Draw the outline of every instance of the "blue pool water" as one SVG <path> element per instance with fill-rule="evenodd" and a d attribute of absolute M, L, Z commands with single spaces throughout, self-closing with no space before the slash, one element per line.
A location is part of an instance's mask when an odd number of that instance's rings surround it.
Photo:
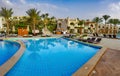
<path fill-rule="evenodd" d="M 117 38 L 120 38 L 120 33 L 118 33 L 117 36 Z"/>
<path fill-rule="evenodd" d="M 53 39 L 47 39 L 29 40 L 22 40 L 26 45 L 26 49 L 24 53 L 20 59 L 15 65 L 5 76 L 70 76 L 81 67 L 92 57 L 97 53 L 100 48 L 91 47 L 86 45 L 84 45 L 80 43 L 65 39 L 61 38 L 55 38 Z"/>
<path fill-rule="evenodd" d="M 0 41 L 0 66 L 6 62 L 10 57 L 11 59 L 11 55 L 12 57 L 20 47 L 20 44 L 16 43 L 17 42 L 4 41 Z"/>

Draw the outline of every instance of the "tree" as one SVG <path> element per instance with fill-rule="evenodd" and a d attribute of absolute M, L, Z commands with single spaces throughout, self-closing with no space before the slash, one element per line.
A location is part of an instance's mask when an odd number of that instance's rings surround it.
<path fill-rule="evenodd" d="M 50 18 L 49 19 L 48 26 L 48 30 L 50 30 L 52 32 L 56 30 L 57 24 L 56 18 L 54 16 Z"/>
<path fill-rule="evenodd" d="M 49 17 L 49 14 L 47 13 L 41 15 L 44 25 L 45 28 L 47 28 L 46 24 L 47 25 L 49 21 L 48 15 Z"/>
<path fill-rule="evenodd" d="M 93 19 L 94 20 L 92 21 L 96 23 L 96 34 L 98 31 L 98 27 L 99 23 L 103 22 L 102 21 L 102 18 L 96 17 Z"/>
<path fill-rule="evenodd" d="M 85 21 L 83 20 L 79 21 L 78 24 L 79 26 L 84 24 Z"/>
<path fill-rule="evenodd" d="M 108 21 L 109 23 L 114 25 L 114 31 L 113 29 L 114 33 L 113 31 L 114 35 L 117 33 L 115 26 L 116 28 L 117 24 L 120 24 L 120 20 L 118 19 L 111 19 Z"/>
<path fill-rule="evenodd" d="M 116 26 L 118 24 L 120 24 L 120 20 L 118 19 L 110 19 L 108 22 L 115 25 Z"/>
<path fill-rule="evenodd" d="M 113 24 L 113 19 L 109 19 L 108 23 Z"/>
<path fill-rule="evenodd" d="M 12 8 L 8 9 L 4 7 L 2 7 L 0 13 L 0 15 L 4 17 L 6 22 L 7 28 L 6 32 L 7 30 L 7 34 L 9 34 L 9 26 L 10 28 L 9 24 L 10 20 L 8 19 L 12 16 L 13 12 Z"/>
<path fill-rule="evenodd" d="M 35 29 L 36 23 L 37 23 L 39 19 L 39 13 L 41 12 L 36 10 L 38 9 L 33 8 L 31 9 L 30 9 L 27 11 L 25 12 L 28 14 L 33 25 L 34 34 L 35 36 Z"/>
<path fill-rule="evenodd" d="M 105 20 L 105 26 L 107 22 L 107 20 L 111 17 L 108 15 L 103 15 L 103 19 Z"/>

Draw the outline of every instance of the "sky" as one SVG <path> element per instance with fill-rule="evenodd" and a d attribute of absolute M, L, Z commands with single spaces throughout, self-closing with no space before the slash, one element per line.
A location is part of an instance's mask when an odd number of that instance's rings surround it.
<path fill-rule="evenodd" d="M 14 13 L 13 16 L 22 16 L 27 15 L 26 12 L 27 10 L 31 8 L 35 8 L 40 11 L 41 11 L 40 14 L 47 13 L 49 13 L 50 16 L 55 16 L 57 18 L 65 18 L 69 17 L 71 18 L 88 19 L 93 19 L 95 17 L 101 17 L 106 14 L 111 16 L 111 18 L 119 18 L 120 20 L 120 0 L 0 0 L 0 8 L 3 7 L 9 8 L 13 8 Z"/>

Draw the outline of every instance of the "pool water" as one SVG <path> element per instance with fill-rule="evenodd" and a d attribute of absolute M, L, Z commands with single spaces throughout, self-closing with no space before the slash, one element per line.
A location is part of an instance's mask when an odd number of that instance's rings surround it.
<path fill-rule="evenodd" d="M 65 39 L 61 38 L 54 38 L 52 39 L 40 39 L 34 40 L 36 39 L 30 40 L 22 40 L 26 45 L 26 49 L 24 53 L 20 59 L 14 66 L 5 76 L 70 76 L 86 63 L 87 61 L 97 53 L 100 48 L 91 47 L 80 43 Z"/>
<path fill-rule="evenodd" d="M 117 38 L 120 38 L 120 33 L 118 33 L 117 36 Z"/>
<path fill-rule="evenodd" d="M 17 42 L 4 41 L 0 41 L 0 66 L 3 64 L 15 54 L 20 47 L 20 44 L 16 43 Z"/>

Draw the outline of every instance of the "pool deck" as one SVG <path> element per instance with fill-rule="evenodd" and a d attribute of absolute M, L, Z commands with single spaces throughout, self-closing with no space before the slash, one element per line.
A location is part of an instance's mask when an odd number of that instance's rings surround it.
<path fill-rule="evenodd" d="M 92 59 L 94 60 L 92 63 L 95 63 L 94 68 L 92 67 L 91 72 L 89 71 L 91 66 L 93 66 L 93 65 L 89 64 L 89 62 L 87 63 L 81 68 L 76 72 L 72 75 L 75 76 L 119 76 L 120 74 L 120 59 L 119 61 L 120 57 L 120 39 L 114 39 L 102 38 L 102 41 L 98 44 L 96 45 L 101 46 L 102 46 L 107 48 L 105 52 L 98 61 L 97 63 L 95 62 L 94 62 L 95 60 L 96 59 Z M 88 66 L 85 65 L 88 64 Z M 93 57 L 94 58 L 96 55 Z"/>
<path fill-rule="evenodd" d="M 100 59 L 106 51 L 108 49 L 106 47 L 102 47 L 104 48 L 100 49 L 100 51 L 93 57 L 85 64 L 75 72 L 72 76 L 88 76 L 94 68 L 99 61 Z"/>
<path fill-rule="evenodd" d="M 114 39 L 106 38 L 102 38 L 102 41 L 97 45 L 103 45 L 101 46 L 107 47 L 113 49 L 120 50 L 120 39 Z"/>
<path fill-rule="evenodd" d="M 20 42 L 22 41 L 18 41 L 16 42 L 20 43 L 21 46 L 19 50 L 6 62 L 1 66 L 0 67 L 0 76 L 4 76 L 15 64 L 19 59 L 21 57 L 25 50 L 25 46 L 24 43 Z"/>
<path fill-rule="evenodd" d="M 92 73 L 91 71 L 91 74 L 88 76 L 120 76 L 120 50 L 108 49 L 104 55 L 102 57 L 94 69 Z"/>

